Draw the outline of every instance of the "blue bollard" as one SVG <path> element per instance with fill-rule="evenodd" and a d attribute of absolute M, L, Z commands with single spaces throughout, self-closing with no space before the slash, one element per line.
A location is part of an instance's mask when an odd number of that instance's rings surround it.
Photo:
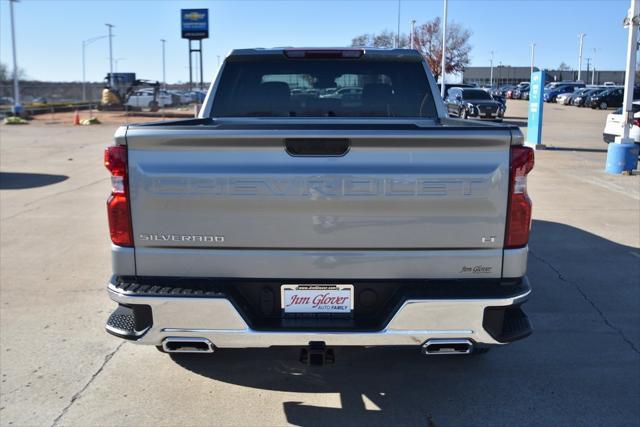
<path fill-rule="evenodd" d="M 634 143 L 610 143 L 608 146 L 605 172 L 613 174 L 629 173 L 638 168 L 637 167 L 638 161 L 638 156 L 640 151 L 640 147 Z"/>

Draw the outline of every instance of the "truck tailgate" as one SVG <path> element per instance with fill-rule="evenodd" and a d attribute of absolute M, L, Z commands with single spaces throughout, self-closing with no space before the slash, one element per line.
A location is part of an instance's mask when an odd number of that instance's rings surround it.
<path fill-rule="evenodd" d="M 180 255 L 188 252 L 192 264 L 183 266 L 183 274 L 220 276 L 219 264 L 207 259 L 222 255 L 231 263 L 236 250 L 239 259 L 254 254 L 329 251 L 376 252 L 382 254 L 407 252 L 430 254 L 458 252 L 482 259 L 480 264 L 493 266 L 490 277 L 500 276 L 508 190 L 510 131 L 504 128 L 434 128 L 402 131 L 324 130 L 224 130 L 203 127 L 178 129 L 140 126 L 127 130 L 132 217 L 138 274 L 158 274 L 165 256 L 167 263 L 178 262 Z M 343 156 L 291 155 L 285 147 L 290 140 L 317 142 L 346 140 L 350 148 Z M 257 262 L 249 257 L 246 262 Z"/>

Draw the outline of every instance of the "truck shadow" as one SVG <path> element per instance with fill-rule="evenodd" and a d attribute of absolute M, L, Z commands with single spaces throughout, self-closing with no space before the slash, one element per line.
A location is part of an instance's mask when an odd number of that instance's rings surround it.
<path fill-rule="evenodd" d="M 41 187 L 54 184 L 67 180 L 69 176 L 63 175 L 58 175 L 34 173 L 1 172 L 0 172 L 0 190 L 14 190 Z"/>
<path fill-rule="evenodd" d="M 607 153 L 607 148 L 599 149 L 584 148 L 566 147 L 548 146 L 545 150 L 552 151 L 558 151 L 577 152 L 600 153 Z"/>
<path fill-rule="evenodd" d="M 633 332 L 639 316 L 634 305 L 640 295 L 637 279 L 640 275 L 639 250 L 560 223 L 536 220 L 533 224 L 528 274 L 534 288 L 531 300 L 524 306 L 533 323 L 534 333 L 531 337 L 483 355 L 439 357 L 425 357 L 415 348 L 336 348 L 336 364 L 311 368 L 298 361 L 299 348 L 225 349 L 210 355 L 171 355 L 172 360 L 193 373 L 234 385 L 280 392 L 299 393 L 299 397 L 282 402 L 288 423 L 307 426 L 339 424 L 405 424 L 438 425 L 505 424 L 517 419 L 518 424 L 547 424 L 606 423 L 610 416 L 603 408 L 615 406 L 620 423 L 638 416 L 637 390 L 622 396 L 615 391 L 639 380 L 637 365 L 640 361 Z M 610 296 L 598 293 L 604 276 L 608 283 L 616 283 L 618 291 Z M 328 399 L 317 393 L 336 393 L 340 403 Z M 628 263 L 620 263 L 621 258 L 628 259 Z M 253 410 L 243 403 L 244 410 Z"/>

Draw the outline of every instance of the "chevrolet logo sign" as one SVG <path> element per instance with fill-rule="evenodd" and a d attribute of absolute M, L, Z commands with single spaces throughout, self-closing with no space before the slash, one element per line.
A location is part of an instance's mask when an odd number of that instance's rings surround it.
<path fill-rule="evenodd" d="M 197 21 L 203 19 L 205 16 L 205 14 L 200 13 L 193 11 L 192 12 L 185 14 L 184 13 L 184 18 L 188 20 L 195 21 Z"/>

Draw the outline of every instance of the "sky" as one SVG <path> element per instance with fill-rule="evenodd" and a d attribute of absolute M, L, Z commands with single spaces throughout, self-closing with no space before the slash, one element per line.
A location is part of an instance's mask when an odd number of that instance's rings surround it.
<path fill-rule="evenodd" d="M 399 4 L 401 31 L 408 34 L 412 18 L 421 23 L 443 14 L 443 0 L 414 0 L 268 1 L 231 0 L 227 1 L 111 0 L 22 0 L 14 5 L 18 63 L 30 79 L 49 81 L 80 81 L 82 77 L 82 41 L 107 34 L 105 23 L 114 24 L 113 58 L 117 60 L 117 72 L 136 72 L 138 78 L 162 80 L 161 39 L 166 39 L 166 82 L 188 81 L 188 41 L 180 38 L 180 8 L 208 8 L 210 16 L 210 38 L 203 41 L 204 81 L 210 81 L 218 68 L 218 56 L 222 59 L 233 48 L 288 46 L 348 46 L 354 36 L 385 30 L 396 31 Z M 449 0 L 448 17 L 472 32 L 471 66 L 489 66 L 492 50 L 495 65 L 529 66 L 530 60 L 530 44 L 536 43 L 536 67 L 555 68 L 563 61 L 575 70 L 578 60 L 578 33 L 585 32 L 583 70 L 588 56 L 599 70 L 624 70 L 627 32 L 622 25 L 630 0 Z M 108 39 L 104 38 L 86 46 L 87 81 L 102 81 L 109 69 Z M 0 0 L 0 62 L 13 67 L 8 0 Z"/>

